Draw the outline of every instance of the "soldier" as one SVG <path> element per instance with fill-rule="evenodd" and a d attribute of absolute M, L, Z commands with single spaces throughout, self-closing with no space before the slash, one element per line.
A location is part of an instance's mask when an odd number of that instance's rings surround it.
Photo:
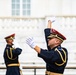
<path fill-rule="evenodd" d="M 21 54 L 22 50 L 21 48 L 14 48 L 13 46 L 14 44 L 13 43 L 15 36 L 15 34 L 11 34 L 13 35 L 10 35 L 6 37 L 5 38 L 7 44 L 4 51 L 4 55 L 3 55 L 6 67 L 6 75 L 20 75 L 20 68 L 19 67 L 20 65 L 18 61 L 19 55 Z"/>
<path fill-rule="evenodd" d="M 61 46 L 62 42 L 67 39 L 64 37 L 66 36 L 64 36 L 59 32 L 56 30 L 51 28 L 52 23 L 49 19 L 48 23 L 48 27 L 44 30 L 45 34 L 45 37 L 47 45 L 47 49 L 43 49 L 41 48 L 35 43 L 33 38 L 28 38 L 26 39 L 26 43 L 37 52 L 39 57 L 40 57 L 45 61 L 46 65 L 46 70 L 45 75 L 63 75 L 65 67 L 66 67 L 67 62 L 68 58 L 68 54 L 67 49 Z"/>

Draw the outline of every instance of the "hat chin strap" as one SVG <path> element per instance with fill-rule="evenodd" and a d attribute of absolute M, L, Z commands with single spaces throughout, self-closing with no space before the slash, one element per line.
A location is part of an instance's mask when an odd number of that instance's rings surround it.
<path fill-rule="evenodd" d="M 56 38 L 57 38 L 63 42 L 63 39 L 57 36 Z"/>

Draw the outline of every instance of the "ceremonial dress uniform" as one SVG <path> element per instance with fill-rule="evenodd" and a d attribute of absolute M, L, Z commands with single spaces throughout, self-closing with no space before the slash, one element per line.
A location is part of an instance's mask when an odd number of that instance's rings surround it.
<path fill-rule="evenodd" d="M 46 62 L 46 75 L 62 75 L 66 66 L 68 58 L 68 54 L 67 49 L 61 46 L 62 45 L 57 46 L 52 49 L 48 46 L 48 39 L 50 39 L 54 38 L 54 37 L 59 39 L 63 41 L 67 39 L 60 33 L 57 31 L 58 30 L 48 28 L 44 30 L 45 34 L 45 37 L 47 45 L 47 50 L 41 49 L 41 52 L 37 55 L 40 57 Z"/>
<path fill-rule="evenodd" d="M 21 48 L 14 48 L 12 43 L 12 45 L 11 45 L 7 43 L 7 44 L 4 51 L 4 55 L 3 55 L 6 67 L 6 75 L 20 75 L 20 70 L 19 66 L 20 66 L 18 59 L 20 54 L 21 54 L 22 50 Z M 15 34 L 12 34 L 12 35 L 5 37 L 6 41 L 10 39 L 12 39 L 13 41 Z"/>
<path fill-rule="evenodd" d="M 56 30 L 52 28 L 51 28 L 53 21 L 49 20 L 48 19 L 48 24 L 46 29 L 44 30 L 45 34 L 46 43 L 47 45 L 47 49 L 44 49 L 38 46 L 35 42 L 33 38 L 34 37 L 30 37 L 26 39 L 26 43 L 33 49 L 37 52 L 39 57 L 40 57 L 45 61 L 46 65 L 46 70 L 45 75 L 63 75 L 64 71 L 65 68 L 68 60 L 68 52 L 66 48 L 61 46 L 62 42 L 67 39 L 66 38 L 66 37 L 61 34 L 61 33 Z"/>

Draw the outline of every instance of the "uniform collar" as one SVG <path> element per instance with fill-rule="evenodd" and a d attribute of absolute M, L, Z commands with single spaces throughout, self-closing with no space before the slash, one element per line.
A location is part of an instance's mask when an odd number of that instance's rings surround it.
<path fill-rule="evenodd" d="M 7 44 L 8 47 L 12 47 L 12 45 Z"/>
<path fill-rule="evenodd" d="M 58 50 L 62 50 L 61 45 L 59 45 L 50 50 L 55 50 L 57 47 Z"/>

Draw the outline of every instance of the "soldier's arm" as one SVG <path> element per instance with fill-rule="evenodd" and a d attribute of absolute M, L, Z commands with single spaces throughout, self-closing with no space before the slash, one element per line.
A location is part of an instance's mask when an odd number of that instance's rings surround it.
<path fill-rule="evenodd" d="M 51 28 L 52 26 L 52 21 L 50 20 L 48 20 L 48 23 L 47 28 Z"/>
<path fill-rule="evenodd" d="M 17 55 L 21 54 L 22 50 L 21 48 L 17 48 L 13 50 L 12 51 L 13 54 Z"/>
<path fill-rule="evenodd" d="M 39 46 L 35 46 L 35 48 L 34 48 L 37 53 L 40 53 L 41 49 Z M 51 20 L 48 20 L 48 23 L 47 28 L 51 28 L 52 24 Z M 47 36 L 48 36 L 50 32 L 49 33 L 50 30 L 48 30 L 48 33 L 45 33 L 46 37 L 45 35 L 46 38 L 46 42 L 47 40 Z"/>
<path fill-rule="evenodd" d="M 42 52 L 41 51 L 41 48 L 39 46 L 35 46 L 34 50 L 38 53 Z"/>
<path fill-rule="evenodd" d="M 48 24 L 46 29 L 44 30 L 46 43 L 47 45 L 48 50 L 49 49 L 48 45 L 48 41 L 47 37 L 50 35 L 51 31 L 52 30 L 50 30 L 52 26 L 52 22 L 49 20 L 48 19 Z"/>

